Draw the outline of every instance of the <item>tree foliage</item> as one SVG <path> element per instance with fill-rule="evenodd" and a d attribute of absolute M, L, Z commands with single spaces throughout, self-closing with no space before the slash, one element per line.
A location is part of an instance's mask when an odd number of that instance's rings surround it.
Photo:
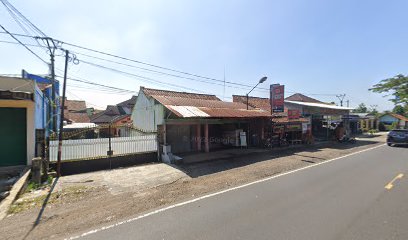
<path fill-rule="evenodd" d="M 373 92 L 382 93 L 388 93 L 393 96 L 390 100 L 396 104 L 407 104 L 408 102 L 408 76 L 405 76 L 401 74 L 391 78 L 385 79 L 376 84 L 371 88 L 369 90 Z"/>
<path fill-rule="evenodd" d="M 405 113 L 406 109 L 402 106 L 400 105 L 396 105 L 393 109 L 393 111 L 391 112 L 401 115 L 405 115 Z"/>
<path fill-rule="evenodd" d="M 355 113 L 366 113 L 368 112 L 368 108 L 367 107 L 364 103 L 360 103 L 357 108 L 356 108 L 352 111 Z"/>

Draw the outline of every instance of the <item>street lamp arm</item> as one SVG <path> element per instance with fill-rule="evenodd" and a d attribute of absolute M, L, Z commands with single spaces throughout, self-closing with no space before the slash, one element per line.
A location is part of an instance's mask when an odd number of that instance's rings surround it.
<path fill-rule="evenodd" d="M 258 82 L 247 94 L 247 96 L 261 83 Z"/>

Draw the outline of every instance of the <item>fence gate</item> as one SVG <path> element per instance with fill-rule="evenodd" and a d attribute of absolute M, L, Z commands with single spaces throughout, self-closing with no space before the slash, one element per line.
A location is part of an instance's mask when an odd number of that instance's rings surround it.
<path fill-rule="evenodd" d="M 145 132 L 128 125 L 100 125 L 92 128 L 74 129 L 67 129 L 63 131 L 62 151 L 61 158 L 63 160 L 75 160 L 98 159 L 105 158 L 109 156 L 118 156 L 131 155 L 145 153 L 157 152 L 158 147 L 157 140 L 157 134 L 154 132 Z M 51 162 L 57 161 L 58 147 L 58 139 L 56 136 L 50 138 L 49 147 L 49 158 Z"/>

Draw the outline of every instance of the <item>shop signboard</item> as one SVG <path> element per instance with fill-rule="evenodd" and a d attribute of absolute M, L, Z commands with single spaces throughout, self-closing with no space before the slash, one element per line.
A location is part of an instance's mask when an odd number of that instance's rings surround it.
<path fill-rule="evenodd" d="M 289 109 L 288 112 L 288 119 L 299 119 L 300 117 L 300 110 L 296 109 Z"/>
<path fill-rule="evenodd" d="M 273 84 L 271 85 L 270 86 L 270 96 L 271 112 L 274 113 L 279 113 L 284 112 L 284 85 L 277 84 Z"/>

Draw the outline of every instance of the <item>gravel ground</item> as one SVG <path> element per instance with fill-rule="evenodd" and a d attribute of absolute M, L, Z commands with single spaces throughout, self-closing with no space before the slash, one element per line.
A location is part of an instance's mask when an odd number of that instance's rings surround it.
<path fill-rule="evenodd" d="M 111 224 L 145 212 L 178 202 L 260 179 L 344 155 L 384 143 L 385 139 L 384 135 L 359 139 L 356 144 L 329 143 L 286 149 L 282 149 L 214 161 L 176 166 L 180 170 L 190 177 L 184 177 L 169 183 L 138 191 L 128 187 L 129 191 L 124 191 L 112 193 L 107 186 L 95 186 L 84 188 L 68 188 L 50 195 L 47 205 L 42 209 L 45 198 L 40 201 L 27 203 L 32 206 L 10 215 L 0 222 L 0 239 L 62 239 L 94 228 L 98 226 Z"/>

